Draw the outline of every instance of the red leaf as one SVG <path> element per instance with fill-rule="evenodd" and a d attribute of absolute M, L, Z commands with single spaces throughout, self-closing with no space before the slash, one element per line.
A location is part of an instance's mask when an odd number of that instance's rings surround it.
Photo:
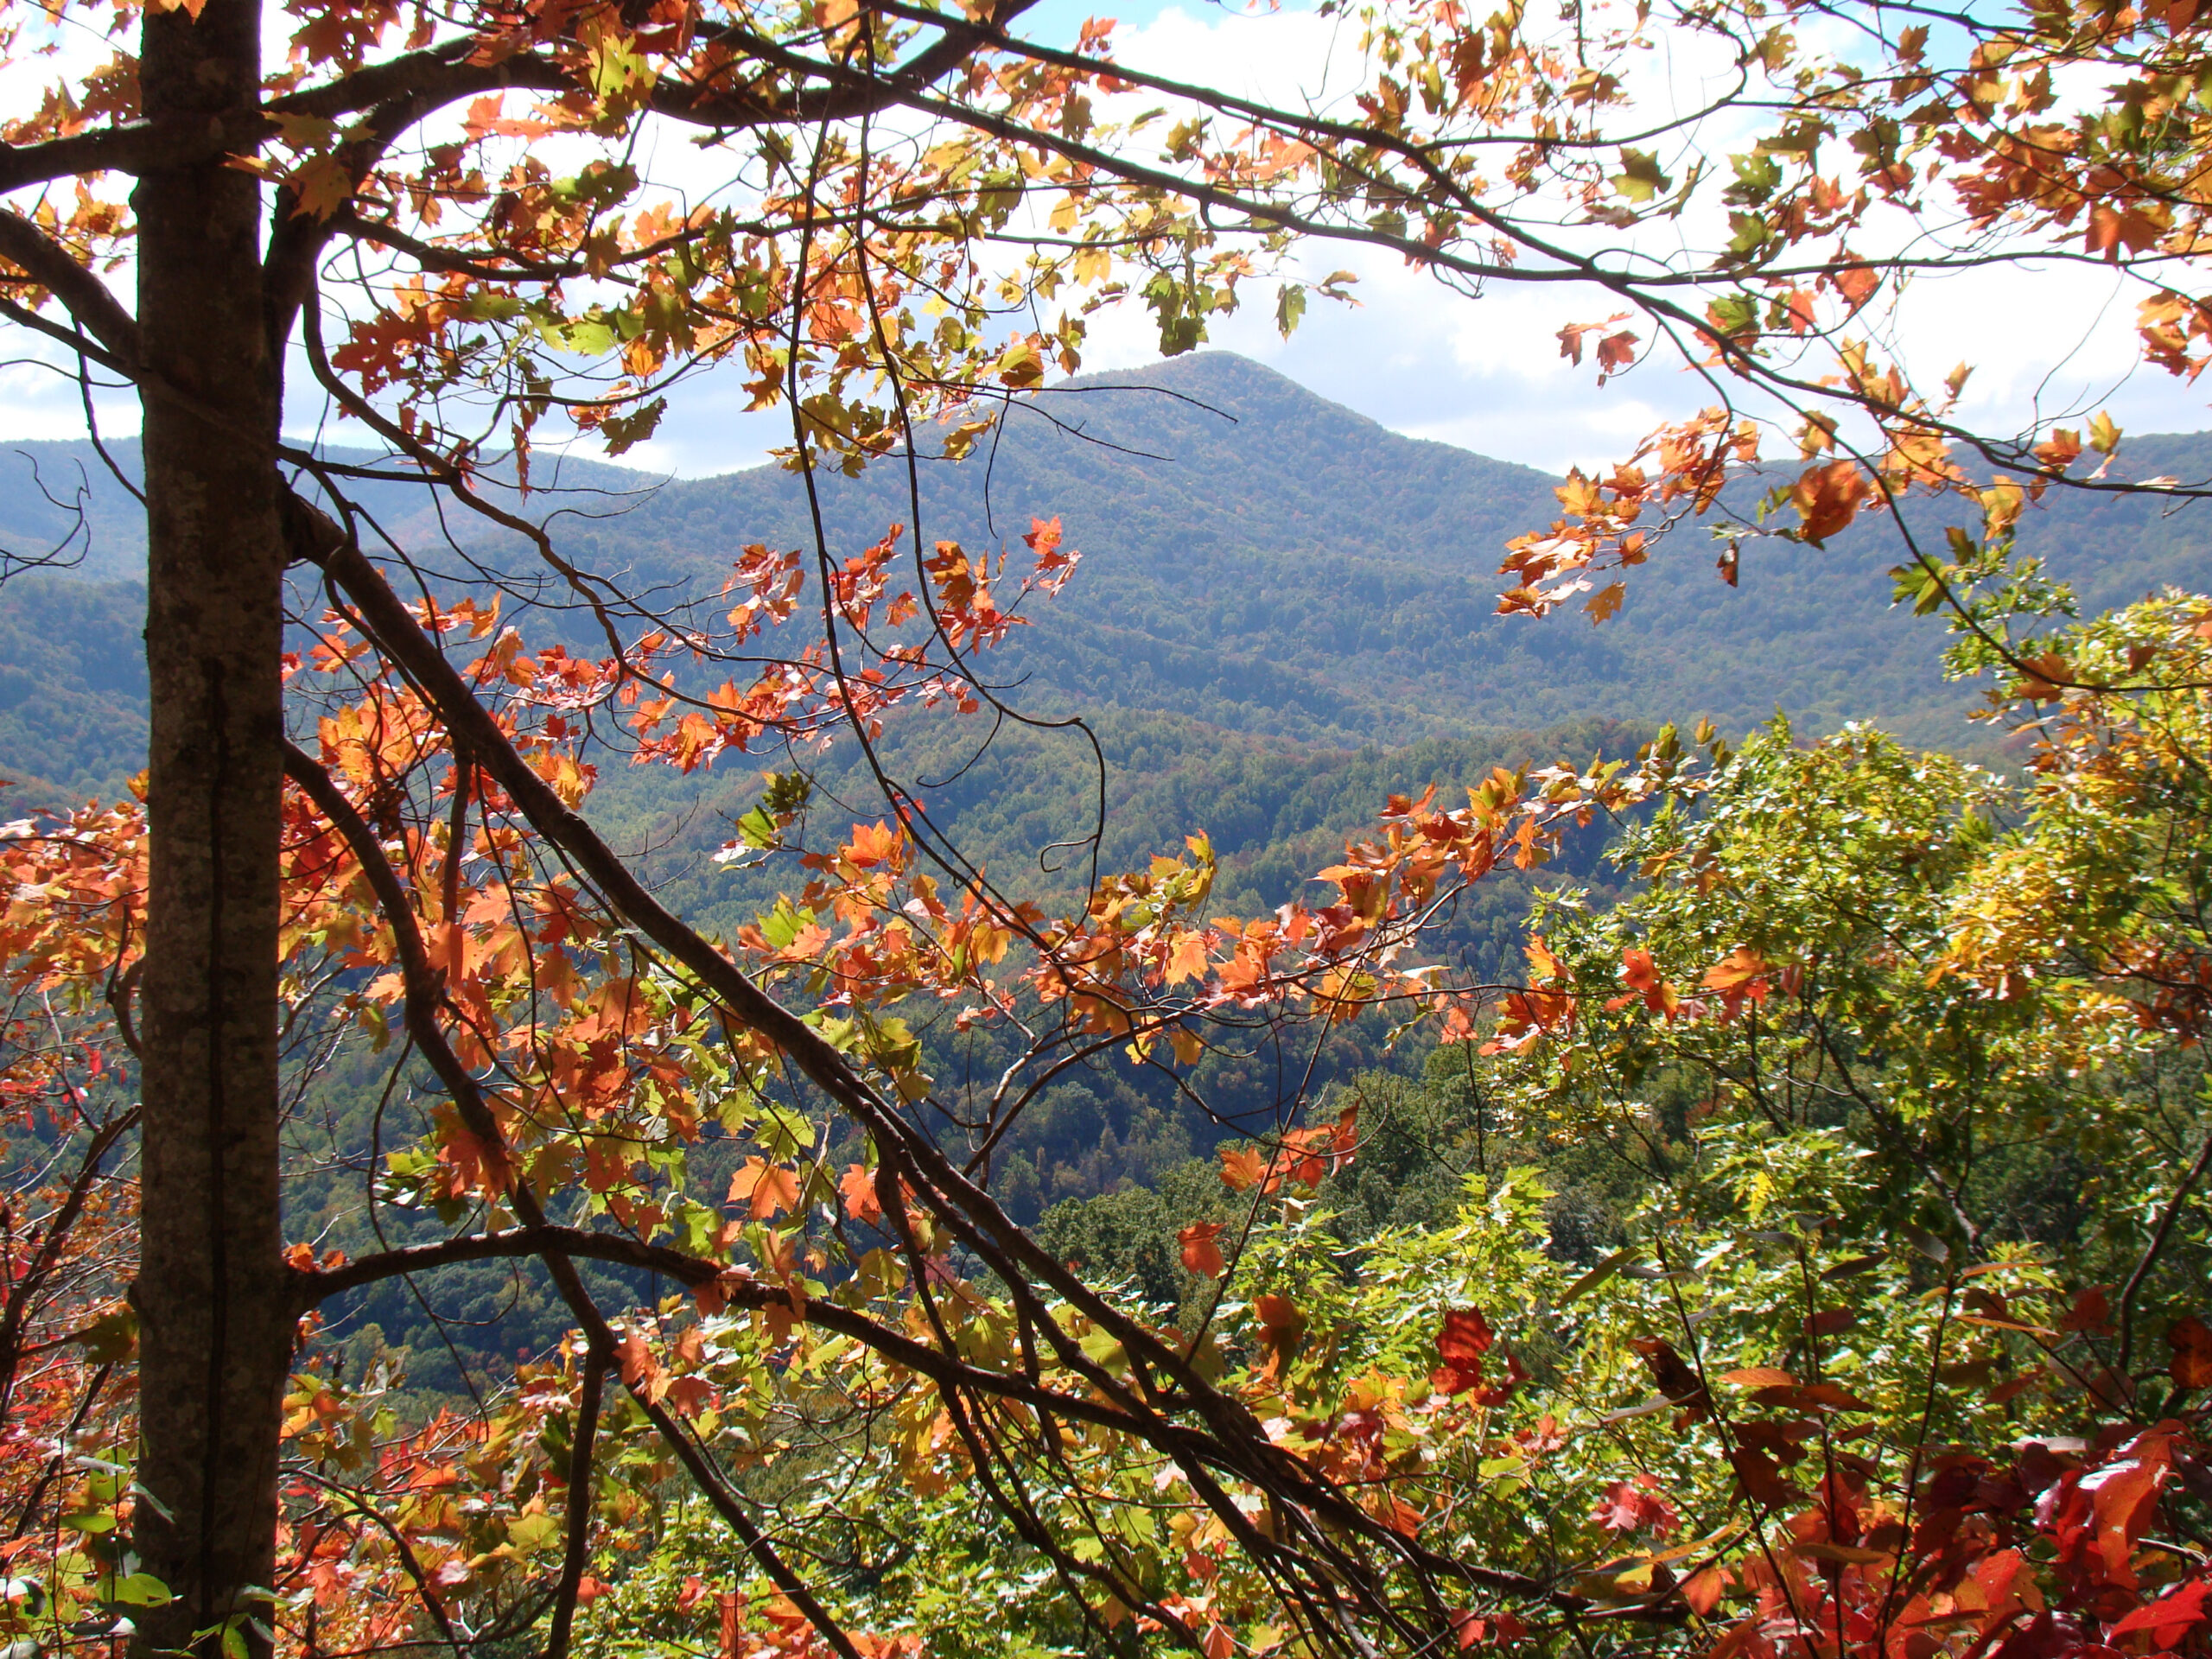
<path fill-rule="evenodd" d="M 1592 1513 L 1592 1519 L 1609 1530 L 1624 1533 L 1647 1528 L 1655 1536 L 1665 1538 L 1679 1523 L 1679 1516 L 1672 1505 L 1657 1494 L 1658 1482 L 1655 1477 L 1647 1473 L 1636 1476 L 1632 1481 L 1612 1482 L 1605 1490 L 1603 1500 Z"/>
<path fill-rule="evenodd" d="M 1468 1309 L 1446 1312 L 1436 1344 L 1440 1357 L 1453 1370 L 1479 1376 L 1483 1357 L 1494 1344 L 1495 1335 L 1480 1310 Z"/>
<path fill-rule="evenodd" d="M 2212 1580 L 2199 1579 L 2158 1599 L 2135 1609 L 2112 1628 L 2108 1634 L 2114 1637 L 2145 1630 L 2152 1631 L 2154 1643 L 2161 1649 L 2173 1649 L 2187 1629 L 2212 1619 L 2212 1611 L 2204 1606 L 2209 1594 L 2212 1594 Z"/>
<path fill-rule="evenodd" d="M 625 1335 L 617 1351 L 622 1378 L 626 1385 L 634 1388 L 648 1382 L 658 1376 L 661 1369 L 642 1332 L 633 1330 Z"/>
<path fill-rule="evenodd" d="M 2168 1373 L 2179 1388 L 2193 1389 L 2212 1387 L 2212 1329 L 2194 1316 L 2187 1316 L 2169 1328 L 2165 1338 L 2174 1351 Z"/>
<path fill-rule="evenodd" d="M 1224 1270 L 1224 1262 L 1216 1241 L 1223 1230 L 1223 1224 L 1217 1222 L 1201 1222 L 1182 1229 L 1178 1236 L 1182 1263 L 1192 1273 L 1208 1279 L 1217 1278 Z"/>
<path fill-rule="evenodd" d="M 1502 1646 L 1525 1637 L 1528 1630 L 1522 1621 L 1509 1611 L 1484 1617 L 1462 1609 L 1447 1615 L 1459 1651 L 1464 1653 L 1481 1645 Z"/>

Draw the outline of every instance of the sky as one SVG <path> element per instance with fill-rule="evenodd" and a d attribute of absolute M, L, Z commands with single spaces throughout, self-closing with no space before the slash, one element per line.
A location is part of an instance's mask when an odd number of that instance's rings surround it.
<path fill-rule="evenodd" d="M 1602 299 L 1556 288 L 1500 289 L 1473 299 L 1453 294 L 1389 255 L 1339 247 L 1320 250 L 1308 276 L 1345 267 L 1356 273 L 1356 307 L 1314 301 L 1295 336 L 1285 342 L 1273 327 L 1272 285 L 1261 285 L 1244 313 L 1213 321 L 1206 347 L 1237 351 L 1394 429 L 1559 474 L 1570 465 L 1605 466 L 1624 457 L 1649 428 L 1711 402 L 1707 388 L 1673 363 L 1655 359 L 1605 385 L 1560 356 L 1559 328 L 1610 314 Z M 1909 359 L 1940 373 L 1955 359 L 1975 364 L 1960 414 L 1983 428 L 2017 429 L 2044 416 L 2107 409 L 2124 428 L 2138 432 L 2212 429 L 2204 395 L 2153 371 L 2126 378 L 2133 360 L 2133 302 L 2104 272 L 2075 265 L 2007 268 L 1918 283 L 1898 325 Z M 1305 10 L 1254 16 L 1190 0 L 1147 0 L 1116 6 L 1117 57 L 1134 67 L 1188 76 L 1198 64 L 1214 82 L 1274 99 L 1326 100 L 1334 89 L 1309 84 L 1314 64 L 1326 60 L 1330 23 Z M 624 459 L 649 471 L 699 477 L 756 464 L 789 434 L 785 416 L 746 414 L 737 375 L 725 372 L 681 386 L 658 436 Z M 76 385 L 34 364 L 0 364 L 0 441 L 76 435 L 83 428 Z M 1094 317 L 1085 369 L 1134 369 L 1158 359 L 1157 340 L 1143 308 L 1134 304 Z M 1111 0 L 1040 0 L 1023 27 L 1040 38 L 1071 40 L 1083 18 Z M 104 431 L 134 430 L 136 409 L 121 395 L 101 399 Z M 1664 72 L 1694 97 L 1695 68 L 1669 62 Z M 295 409 L 294 429 L 314 422 L 313 405 Z M 1728 135 L 1707 132 L 1700 141 L 1717 149 Z"/>

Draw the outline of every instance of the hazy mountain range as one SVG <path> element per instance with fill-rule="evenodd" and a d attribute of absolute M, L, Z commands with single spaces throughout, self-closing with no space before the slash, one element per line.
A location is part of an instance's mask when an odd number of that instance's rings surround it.
<path fill-rule="evenodd" d="M 1015 550 L 1033 516 L 1058 515 L 1084 561 L 1074 581 L 990 664 L 1025 707 L 1095 716 L 1133 852 L 1173 823 L 1205 823 L 1248 859 L 1354 810 L 1338 785 L 1412 782 L 1422 765 L 1451 772 L 1521 733 L 1601 717 L 1648 726 L 1706 715 L 1736 730 L 1784 709 L 1812 727 L 1873 719 L 1925 742 L 1961 742 L 1974 692 L 1940 680 L 1941 624 L 1890 607 L 1891 525 L 1878 522 L 1819 551 L 1772 543 L 1746 547 L 1740 588 L 1723 586 L 1694 526 L 1630 578 L 1625 608 L 1602 629 L 1572 613 L 1537 622 L 1493 614 L 1503 543 L 1554 516 L 1553 480 L 1529 469 L 1397 435 L 1242 358 L 1205 353 L 1135 373 L 1088 377 L 1011 410 L 1001 435 L 963 463 L 927 460 L 918 469 L 925 535 Z M 58 544 L 81 559 L 73 571 L 18 575 L 0 590 L 0 774 L 18 779 L 15 809 L 117 788 L 143 761 L 143 531 L 135 502 L 81 442 L 0 450 L 0 546 L 20 557 Z M 602 464 L 539 460 L 531 507 L 560 514 L 555 531 L 568 557 L 671 601 L 712 596 L 745 543 L 810 544 L 810 514 L 800 480 L 775 467 L 671 482 Z M 2142 502 L 2069 499 L 2030 514 L 2022 537 L 2101 607 L 2168 583 L 2212 582 L 2212 519 Z M 1081 815 L 1083 756 L 1065 742 L 1024 738 L 931 798 L 993 844 L 1032 846 Z M 680 824 L 753 779 L 741 766 L 715 781 L 613 779 L 601 808 L 664 844 L 701 842 Z M 823 510 L 833 550 L 853 552 L 913 517 L 902 464 L 823 481 Z M 384 533 L 457 569 L 426 492 L 375 483 L 364 498 Z M 2212 435 L 2130 439 L 2122 459 L 2138 474 L 2212 473 Z M 968 738 L 906 733 L 918 777 Z M 480 556 L 517 564 L 514 549 L 464 536 Z M 128 442 L 110 447 L 128 472 L 137 461 Z"/>

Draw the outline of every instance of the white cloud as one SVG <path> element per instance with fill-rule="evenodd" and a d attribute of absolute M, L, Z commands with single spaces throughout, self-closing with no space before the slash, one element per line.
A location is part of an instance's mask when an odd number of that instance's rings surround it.
<path fill-rule="evenodd" d="M 1359 310 L 1317 305 L 1289 345 L 1277 340 L 1262 295 L 1245 314 L 1213 327 L 1209 344 L 1242 351 L 1394 429 L 1554 471 L 1621 458 L 1653 424 L 1682 416 L 1713 401 L 1713 389 L 1665 353 L 1601 388 L 1589 360 L 1578 367 L 1560 357 L 1558 333 L 1566 324 L 1601 320 L 1618 308 L 1610 296 L 1581 287 L 1501 283 L 1471 299 L 1372 249 L 1316 249 L 1307 275 L 1344 265 L 1358 274 Z M 2133 312 L 2141 292 L 2102 267 L 2057 258 L 1916 280 L 1884 327 L 1885 340 L 1931 385 L 1961 359 L 1975 365 L 1960 412 L 1976 425 L 2004 433 L 2104 408 L 2131 431 L 2196 430 L 2208 426 L 2205 395 L 2138 363 Z M 1118 54 L 1134 66 L 1183 76 L 1200 74 L 1276 102 L 1325 104 L 1337 89 L 1311 84 L 1328 24 L 1307 14 L 1267 18 L 1194 14 L 1173 5 L 1148 24 L 1118 34 Z M 1133 308 L 1095 327 L 1090 362 L 1097 367 L 1135 368 L 1157 356 L 1145 314 Z M 1654 104 L 1685 109 L 1713 70 L 1693 46 L 1687 54 L 1654 54 L 1649 97 Z M 1704 124 L 1695 141 L 1709 152 L 1740 142 L 1748 114 Z M 1655 232 L 1696 241 L 1700 226 L 1661 226 Z"/>
<path fill-rule="evenodd" d="M 1302 270 L 1309 279 L 1341 266 L 1357 275 L 1356 308 L 1316 301 L 1290 342 L 1275 334 L 1270 285 L 1249 289 L 1245 312 L 1214 323 L 1209 345 L 1243 352 L 1391 428 L 1554 471 L 1618 460 L 1649 428 L 1712 402 L 1711 388 L 1662 355 L 1601 388 L 1590 361 L 1577 367 L 1560 358 L 1557 333 L 1567 323 L 1600 320 L 1618 308 L 1606 295 L 1549 284 L 1497 284 L 1478 298 L 1465 297 L 1371 248 L 1316 247 Z M 2202 395 L 2154 371 L 2134 371 L 2133 296 L 2100 267 L 2056 261 L 1917 281 L 1889 322 L 1889 341 L 1931 380 L 1961 359 L 1976 365 L 1961 410 L 1974 423 L 2004 431 L 2105 406 L 2131 431 L 2196 429 L 2209 425 Z M 1351 85 L 1342 22 L 1298 9 L 1264 16 L 1182 3 L 1107 7 L 1122 16 L 1119 54 L 1130 65 L 1295 105 L 1328 106 Z M 747 411 L 738 373 L 727 369 L 679 386 L 660 433 L 623 459 L 645 469 L 696 476 L 756 464 L 789 436 L 785 416 Z M 22 364 L 0 368 L 0 440 L 70 435 L 82 429 L 76 387 L 67 377 Z M 1134 301 L 1095 317 L 1086 366 L 1130 369 L 1157 359 L 1157 338 L 1149 313 Z M 697 198 L 723 184 L 728 163 L 670 133 L 655 137 L 652 172 L 669 175 Z M 1694 47 L 1651 55 L 1651 96 L 1685 105 L 1710 70 Z M 1029 22 L 1046 38 L 1068 37 L 1093 7 L 1084 0 L 1044 0 Z M 136 402 L 124 392 L 101 396 L 103 429 L 135 430 Z M 324 416 L 307 376 L 296 372 L 296 429 Z M 1717 149 L 1740 136 L 1710 123 L 1696 142 Z M 364 435 L 340 423 L 324 434 L 332 442 L 361 441 Z M 1708 227 L 1674 226 L 1677 238 Z"/>

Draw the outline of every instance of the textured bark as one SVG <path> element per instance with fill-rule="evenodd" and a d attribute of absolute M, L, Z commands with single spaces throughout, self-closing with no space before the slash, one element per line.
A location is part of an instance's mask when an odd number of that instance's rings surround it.
<path fill-rule="evenodd" d="M 267 1618 L 251 1592 L 272 1579 L 280 1402 L 294 1326 L 282 1258 L 277 1179 L 278 839 L 283 742 L 280 674 L 283 550 L 275 462 L 278 380 L 266 339 L 258 255 L 260 189 L 251 175 L 216 161 L 149 173 L 136 190 L 149 532 L 151 871 L 146 965 L 141 986 L 143 1058 L 142 1268 L 137 1284 L 143 1446 L 134 1541 L 143 1563 L 178 1599 L 140 1618 L 136 1659 L 194 1646 L 213 1655 L 226 1622 Z M 147 10 L 140 73 L 148 120 L 228 124 L 257 96 L 260 16 L 258 0 L 208 0 L 195 21 L 187 10 Z M 261 1630 L 244 1624 L 251 1651 L 266 1650 Z"/>

